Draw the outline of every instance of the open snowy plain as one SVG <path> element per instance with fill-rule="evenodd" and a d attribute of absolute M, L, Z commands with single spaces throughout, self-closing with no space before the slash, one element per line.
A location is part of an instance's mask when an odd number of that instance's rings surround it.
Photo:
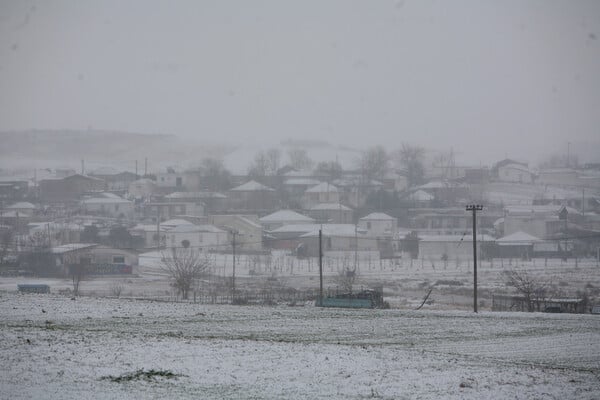
<path fill-rule="evenodd" d="M 8 399 L 42 398 L 61 399 L 101 398 L 195 398 L 314 399 L 318 398 L 453 399 L 509 398 L 524 399 L 600 399 L 600 318 L 596 315 L 579 315 L 528 313 L 473 313 L 461 311 L 349 310 L 316 308 L 308 304 L 302 307 L 221 306 L 87 297 L 71 298 L 52 294 L 24 295 L 0 291 L 0 397 Z"/>

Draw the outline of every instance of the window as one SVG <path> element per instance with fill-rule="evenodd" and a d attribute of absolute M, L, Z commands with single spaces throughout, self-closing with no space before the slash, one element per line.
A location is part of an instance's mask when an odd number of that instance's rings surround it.
<path fill-rule="evenodd" d="M 112 259 L 113 264 L 124 264 L 125 262 L 125 257 L 123 256 L 113 256 Z"/>

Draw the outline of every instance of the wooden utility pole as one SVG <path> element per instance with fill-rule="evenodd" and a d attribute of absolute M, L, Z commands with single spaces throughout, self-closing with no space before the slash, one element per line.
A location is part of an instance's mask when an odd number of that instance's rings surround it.
<path fill-rule="evenodd" d="M 235 254 L 236 242 L 236 236 L 237 232 L 236 231 L 232 231 L 232 264 L 233 269 L 232 274 L 232 303 L 235 303 L 235 274 L 236 262 L 235 258 L 236 252 Z"/>
<path fill-rule="evenodd" d="M 160 250 L 160 215 L 161 217 L 160 209 L 160 205 L 157 204 L 157 226 L 156 230 L 157 242 L 157 251 Z"/>
<path fill-rule="evenodd" d="M 319 306 L 322 306 L 323 302 L 322 303 L 323 297 L 323 268 L 322 261 L 323 257 L 322 248 L 322 229 L 320 229 L 319 232 L 319 273 L 320 281 L 319 302 Z"/>
<path fill-rule="evenodd" d="M 483 210 L 483 205 L 478 205 L 473 204 L 465 206 L 467 211 L 472 211 L 473 250 L 473 256 L 474 278 L 474 292 L 473 297 L 474 301 L 473 306 L 474 312 L 477 313 L 478 312 L 477 307 L 477 249 L 476 226 L 476 212 Z"/>

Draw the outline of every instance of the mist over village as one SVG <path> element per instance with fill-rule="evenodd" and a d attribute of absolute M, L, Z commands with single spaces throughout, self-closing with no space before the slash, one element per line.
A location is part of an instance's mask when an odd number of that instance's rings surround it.
<path fill-rule="evenodd" d="M 0 398 L 256 398 L 593 399 L 600 397 L 600 137 L 600 76 L 600 7 L 593 1 L 454 3 L 400 1 L 364 3 L 328 2 L 142 2 L 0 2 L 0 263 Z"/>

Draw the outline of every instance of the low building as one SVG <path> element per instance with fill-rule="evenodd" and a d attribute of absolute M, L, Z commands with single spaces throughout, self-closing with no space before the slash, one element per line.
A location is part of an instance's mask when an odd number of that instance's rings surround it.
<path fill-rule="evenodd" d="M 303 201 L 304 205 L 309 207 L 316 204 L 323 203 L 340 203 L 340 194 L 338 188 L 332 184 L 325 182 L 319 184 L 308 189 L 304 192 Z"/>
<path fill-rule="evenodd" d="M 301 214 L 291 210 L 281 210 L 265 216 L 259 219 L 260 224 L 262 225 L 265 230 L 270 231 L 275 229 L 284 225 L 295 224 L 311 224 L 316 223 L 314 219 Z"/>
<path fill-rule="evenodd" d="M 6 207 L 7 210 L 12 211 L 18 212 L 21 215 L 30 217 L 34 215 L 37 209 L 37 207 L 33 204 L 29 202 L 26 202 L 22 201 L 24 202 L 19 202 L 11 204 L 10 206 Z"/>
<path fill-rule="evenodd" d="M 336 253 L 340 253 L 354 251 L 362 253 L 367 252 L 374 254 L 378 256 L 379 252 L 377 242 L 374 238 L 368 236 L 364 233 L 357 232 L 355 224 L 324 224 L 315 229 L 302 235 L 299 239 L 300 245 L 297 249 L 298 255 L 314 257 L 318 257 L 320 247 L 325 255 L 332 255 Z M 322 244 L 319 243 L 319 231 L 322 231 Z"/>
<path fill-rule="evenodd" d="M 353 215 L 353 210 L 350 208 L 340 203 L 321 203 L 313 206 L 308 210 L 308 216 L 309 216 L 319 223 L 347 224 L 352 223 Z"/>
<path fill-rule="evenodd" d="M 277 192 L 271 188 L 255 181 L 252 180 L 239 186 L 235 187 L 229 191 L 229 195 L 231 202 L 231 208 L 239 210 L 269 210 L 275 208 L 279 201 Z"/>
<path fill-rule="evenodd" d="M 471 235 L 427 235 L 419 236 L 419 240 L 418 244 L 419 248 L 418 257 L 424 260 L 437 261 L 437 260 L 448 261 L 457 260 L 461 261 L 473 259 L 473 249 Z M 481 235 L 477 234 L 477 248 L 478 254 L 482 255 L 481 251 L 483 244 L 494 244 L 494 238 L 488 235 Z"/>
<path fill-rule="evenodd" d="M 196 225 L 190 223 L 186 224 L 180 224 L 171 228 L 165 228 L 166 242 L 166 246 L 178 248 L 180 247 L 197 249 L 201 251 L 216 250 L 223 250 L 229 245 L 228 234 L 227 232 L 218 228 L 213 225 Z"/>
<path fill-rule="evenodd" d="M 236 232 L 236 251 L 245 252 L 261 251 L 263 247 L 262 238 L 262 227 L 259 222 L 257 216 L 253 215 L 212 215 L 208 218 L 212 224 L 225 231 L 230 232 Z"/>
<path fill-rule="evenodd" d="M 128 187 L 128 191 L 129 195 L 136 199 L 143 199 L 151 197 L 153 194 L 157 193 L 157 185 L 155 181 L 146 178 L 142 178 L 134 181 L 130 183 Z"/>
<path fill-rule="evenodd" d="M 106 189 L 106 182 L 102 179 L 79 174 L 74 174 L 64 178 L 48 179 L 41 180 L 39 183 L 39 194 L 41 201 L 49 203 L 74 202 L 79 200 L 82 195 L 92 192 L 100 192 Z"/>
<path fill-rule="evenodd" d="M 133 202 L 116 196 L 111 196 L 107 197 L 100 197 L 88 198 L 81 201 L 82 208 L 89 214 L 116 218 L 133 219 L 135 211 L 135 207 Z"/>
<path fill-rule="evenodd" d="M 375 212 L 377 213 L 372 213 L 359 219 L 358 224 L 359 228 L 366 231 L 369 236 L 374 237 L 392 237 L 397 230 L 397 219 L 384 213 Z"/>

